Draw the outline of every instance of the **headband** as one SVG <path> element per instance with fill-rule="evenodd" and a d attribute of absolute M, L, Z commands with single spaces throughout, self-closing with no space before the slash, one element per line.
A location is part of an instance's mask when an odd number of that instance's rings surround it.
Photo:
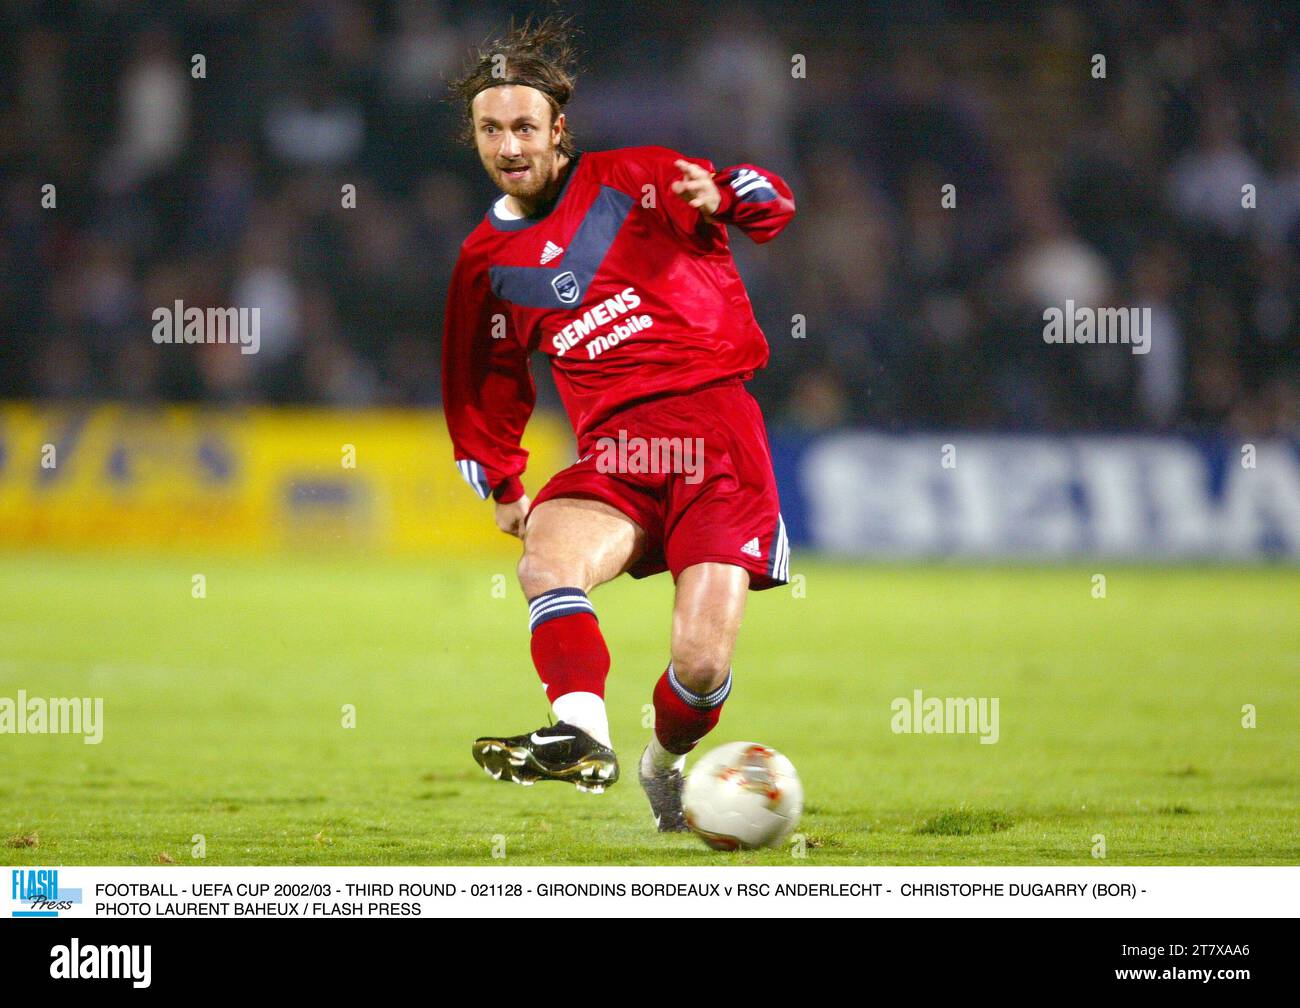
<path fill-rule="evenodd" d="M 516 77 L 501 79 L 496 79 L 475 91 L 470 98 L 470 103 L 483 91 L 492 87 L 508 85 L 524 85 L 540 91 L 562 108 L 564 104 L 546 88 L 533 81 L 524 80 Z"/>

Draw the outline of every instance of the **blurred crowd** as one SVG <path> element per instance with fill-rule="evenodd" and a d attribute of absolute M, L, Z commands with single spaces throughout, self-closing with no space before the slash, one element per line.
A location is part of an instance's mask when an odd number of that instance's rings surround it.
<path fill-rule="evenodd" d="M 893 3 L 875 9 L 816 0 L 685 5 L 671 0 L 570 4 L 586 60 L 569 116 L 580 150 L 660 143 L 723 165 L 749 161 L 782 174 L 793 186 L 800 213 L 780 239 L 759 248 L 733 230 L 733 250 L 772 348 L 772 364 L 754 383 L 771 421 L 811 429 L 860 423 L 901 428 L 1221 430 L 1254 435 L 1300 432 L 1300 37 L 1291 4 L 1214 2 L 1049 4 Z M 458 247 L 496 195 L 473 152 L 454 143 L 460 111 L 445 101 L 446 86 L 476 44 L 540 5 L 338 0 L 48 3 L 10 0 L 0 17 L 0 397 L 358 404 L 436 404 L 443 301 Z M 189 306 L 260 306 L 261 351 L 154 344 L 151 312 L 178 300 Z M 1043 311 L 1066 303 L 1151 308 L 1151 350 L 1045 343 Z M 533 362 L 543 402 L 555 403 L 542 360 Z"/>

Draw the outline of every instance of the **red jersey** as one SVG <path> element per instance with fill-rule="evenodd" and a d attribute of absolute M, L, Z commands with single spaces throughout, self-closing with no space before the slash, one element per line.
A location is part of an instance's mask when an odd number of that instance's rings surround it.
<path fill-rule="evenodd" d="M 480 496 L 508 502 L 520 497 L 527 455 L 519 443 L 536 398 L 527 360 L 535 350 L 550 356 L 556 387 L 578 438 L 615 413 L 638 401 L 694 390 L 730 377 L 747 378 L 768 362 L 769 350 L 732 257 L 725 224 L 735 224 L 759 244 L 775 237 L 795 214 L 790 187 L 774 173 L 744 163 L 715 171 L 712 164 L 659 146 L 580 153 L 569 165 L 562 189 L 546 215 L 535 218 L 503 218 L 495 204 L 461 246 L 448 294 L 443 350 L 443 403 L 458 469 Z M 683 175 L 673 162 L 680 158 L 712 172 L 722 200 L 710 223 L 670 188 Z"/>

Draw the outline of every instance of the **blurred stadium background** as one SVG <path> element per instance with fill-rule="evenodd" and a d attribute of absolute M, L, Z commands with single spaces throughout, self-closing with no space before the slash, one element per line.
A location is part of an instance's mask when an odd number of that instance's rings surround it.
<path fill-rule="evenodd" d="M 565 5 L 585 31 L 586 70 L 569 114 L 581 148 L 660 143 L 724 164 L 745 159 L 780 171 L 794 187 L 801 213 L 780 242 L 760 249 L 736 234 L 732 246 L 772 348 L 772 365 L 753 382 L 774 433 L 795 544 L 860 553 L 1295 555 L 1300 538 L 1300 474 L 1293 449 L 1300 422 L 1300 59 L 1294 6 L 1267 3 L 847 4 L 751 2 L 700 7 L 651 2 Z M 180 537 L 270 544 L 316 537 L 397 549 L 491 541 L 482 510 L 456 483 L 439 420 L 403 422 L 362 450 L 356 473 L 339 471 L 340 444 L 357 442 L 355 410 L 378 432 L 382 410 L 437 410 L 442 302 L 458 246 L 494 196 L 473 153 L 454 144 L 457 115 L 442 87 L 468 51 L 528 5 L 329 2 L 17 3 L 0 13 L 0 399 L 0 537 L 16 542 Z M 153 344 L 151 311 L 179 299 L 190 306 L 260 306 L 262 351 Z M 1153 348 L 1046 346 L 1041 312 L 1069 297 L 1078 304 L 1150 307 Z M 1058 439 L 968 441 L 971 479 L 939 486 L 933 460 L 960 433 L 1173 435 L 1176 440 L 1108 441 L 1099 454 Z M 529 485 L 534 490 L 569 452 L 544 364 L 537 365 L 541 412 Z M 829 513 L 815 503 L 870 472 L 868 494 Z M 924 436 L 827 440 L 826 434 L 853 428 Z M 262 405 L 329 408 L 331 418 L 256 411 Z M 1247 441 L 1267 460 L 1252 472 L 1234 464 Z M 791 54 L 806 56 L 807 78 L 791 77 Z M 58 450 L 54 468 L 37 465 L 43 444 Z M 956 209 L 939 205 L 945 184 L 955 185 Z M 356 186 L 356 208 L 343 208 L 343 186 Z M 1106 56 L 1106 78 L 1092 76 L 1095 53 Z"/>

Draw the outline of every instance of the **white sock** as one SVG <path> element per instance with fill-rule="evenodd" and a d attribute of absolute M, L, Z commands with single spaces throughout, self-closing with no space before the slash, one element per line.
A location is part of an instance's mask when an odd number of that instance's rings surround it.
<path fill-rule="evenodd" d="M 605 703 L 602 697 L 590 692 L 576 691 L 559 696 L 552 704 L 553 710 L 557 719 L 582 729 L 603 745 L 612 749 Z"/>
<path fill-rule="evenodd" d="M 676 754 L 665 749 L 659 741 L 656 734 L 652 732 L 650 742 L 643 756 L 643 769 L 648 775 L 673 769 L 680 771 L 684 768 L 686 758 L 685 754 Z"/>

